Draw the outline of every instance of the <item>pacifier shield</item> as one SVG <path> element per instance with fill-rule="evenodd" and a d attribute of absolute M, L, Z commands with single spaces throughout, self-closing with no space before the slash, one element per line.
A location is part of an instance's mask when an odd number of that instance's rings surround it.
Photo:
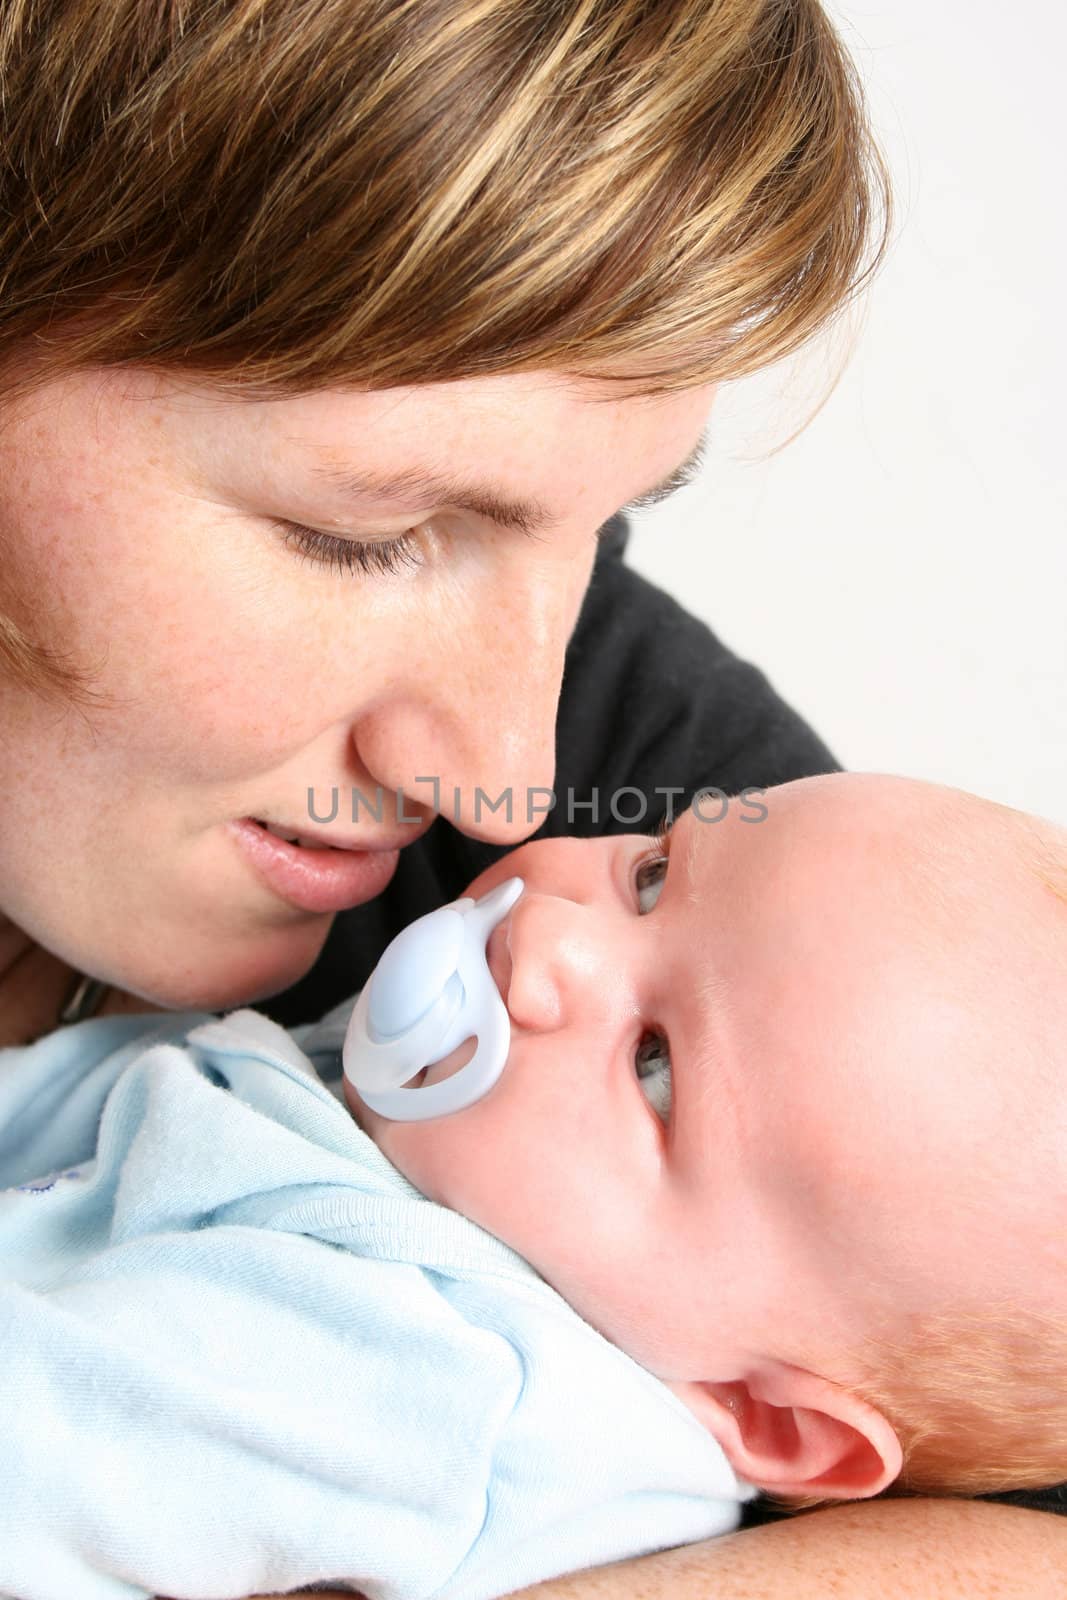
<path fill-rule="evenodd" d="M 469 1107 L 489 1091 L 502 1072 L 510 1046 L 510 1017 L 486 962 L 486 945 L 490 934 L 524 892 L 522 878 L 507 879 L 476 902 L 466 896 L 418 919 L 393 939 L 359 997 L 349 1023 L 342 1054 L 344 1074 L 369 1109 L 398 1122 L 425 1120 Z M 472 1037 L 476 1043 L 473 1055 L 437 1083 L 406 1087 L 426 1067 L 435 1065 Z"/>

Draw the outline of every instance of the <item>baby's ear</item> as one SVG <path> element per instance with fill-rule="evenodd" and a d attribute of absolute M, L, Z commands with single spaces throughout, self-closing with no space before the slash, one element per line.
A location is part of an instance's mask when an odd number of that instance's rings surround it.
<path fill-rule="evenodd" d="M 833 1383 L 785 1363 L 769 1361 L 742 1379 L 734 1382 L 668 1381 L 668 1385 L 718 1440 L 740 1478 L 776 1494 L 848 1499 L 874 1496 L 895 1480 L 902 1467 L 902 1451 L 895 1432 L 880 1412 Z"/>

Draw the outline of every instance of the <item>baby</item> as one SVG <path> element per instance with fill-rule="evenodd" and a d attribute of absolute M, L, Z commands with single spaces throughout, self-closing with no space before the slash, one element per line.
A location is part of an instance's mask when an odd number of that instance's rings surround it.
<path fill-rule="evenodd" d="M 1067 831 L 949 788 L 857 773 L 794 782 L 745 802 L 689 810 L 654 849 L 640 836 L 535 841 L 511 853 L 470 886 L 474 896 L 517 874 L 526 892 L 490 938 L 487 957 L 512 1019 L 509 1063 L 493 1092 L 461 1114 L 427 1123 L 386 1122 L 344 1090 L 355 1117 L 420 1191 L 483 1225 L 523 1255 L 593 1326 L 667 1384 L 719 1441 L 740 1477 L 795 1502 L 874 1495 L 899 1479 L 914 1491 L 983 1493 L 1067 1478 Z M 428 1073 L 437 1082 L 463 1052 Z"/>
<path fill-rule="evenodd" d="M 892 1486 L 976 1493 L 1067 1478 L 1067 1048 L 1067 835 L 1052 825 L 953 791 L 899 779 L 842 774 L 783 785 L 710 821 L 694 806 L 657 845 L 642 836 L 532 841 L 473 883 L 474 897 L 518 874 L 526 891 L 489 940 L 488 961 L 511 1018 L 511 1049 L 500 1081 L 468 1109 L 421 1124 L 383 1120 L 345 1083 L 350 1118 L 315 1073 L 335 1078 L 350 1005 L 290 1035 L 256 1013 L 94 1019 L 0 1058 L 0 1304 L 7 1376 L 0 1397 L 6 1492 L 0 1499 L 0 1592 L 23 1596 L 218 1595 L 330 1581 L 379 1597 L 490 1597 L 568 1570 L 730 1530 L 754 1485 L 795 1503 L 872 1495 Z M 461 1049 L 425 1074 L 439 1082 L 470 1054 Z"/>

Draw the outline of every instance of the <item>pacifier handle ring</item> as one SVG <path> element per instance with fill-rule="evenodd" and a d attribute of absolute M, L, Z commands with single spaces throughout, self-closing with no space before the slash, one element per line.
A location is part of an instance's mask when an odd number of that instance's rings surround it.
<path fill-rule="evenodd" d="M 460 985 L 453 979 L 448 983 L 419 1020 L 411 1029 L 395 1038 L 380 1040 L 371 1037 L 369 1019 L 371 1000 L 371 983 L 365 984 L 350 1018 L 349 1031 L 360 1036 L 365 1045 L 359 1069 L 368 1080 L 368 1092 L 386 1093 L 407 1081 L 414 1074 L 410 1064 L 413 1055 L 424 1054 L 429 1060 L 458 1012 L 462 998 Z M 361 1097 L 371 1102 L 357 1083 Z"/>
<path fill-rule="evenodd" d="M 493 1016 L 478 1038 L 475 1052 L 471 1059 L 439 1083 L 412 1088 L 404 1087 L 365 1092 L 358 1089 L 361 1098 L 371 1110 L 391 1120 L 408 1122 L 426 1120 L 468 1108 L 482 1098 L 501 1076 L 507 1057 L 507 1045 L 510 1033 L 506 1010 L 501 1002 L 502 1020 Z"/>

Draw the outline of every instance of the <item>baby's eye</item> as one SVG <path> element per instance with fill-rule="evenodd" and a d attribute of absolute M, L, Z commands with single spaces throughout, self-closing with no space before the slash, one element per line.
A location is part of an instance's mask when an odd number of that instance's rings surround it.
<path fill-rule="evenodd" d="M 635 884 L 638 894 L 638 905 L 640 914 L 647 914 L 656 904 L 667 872 L 668 860 L 666 855 L 657 855 L 644 858 L 638 865 L 635 875 Z"/>
<path fill-rule="evenodd" d="M 642 1091 L 652 1107 L 666 1124 L 669 1119 L 672 1095 L 672 1077 L 668 1042 L 664 1035 L 654 1030 L 644 1035 L 635 1053 L 635 1068 Z"/>
<path fill-rule="evenodd" d="M 669 1062 L 669 1047 L 666 1039 L 661 1033 L 650 1031 L 644 1035 L 635 1053 L 635 1065 L 638 1077 L 643 1078 L 655 1071 L 660 1064 Z"/>

